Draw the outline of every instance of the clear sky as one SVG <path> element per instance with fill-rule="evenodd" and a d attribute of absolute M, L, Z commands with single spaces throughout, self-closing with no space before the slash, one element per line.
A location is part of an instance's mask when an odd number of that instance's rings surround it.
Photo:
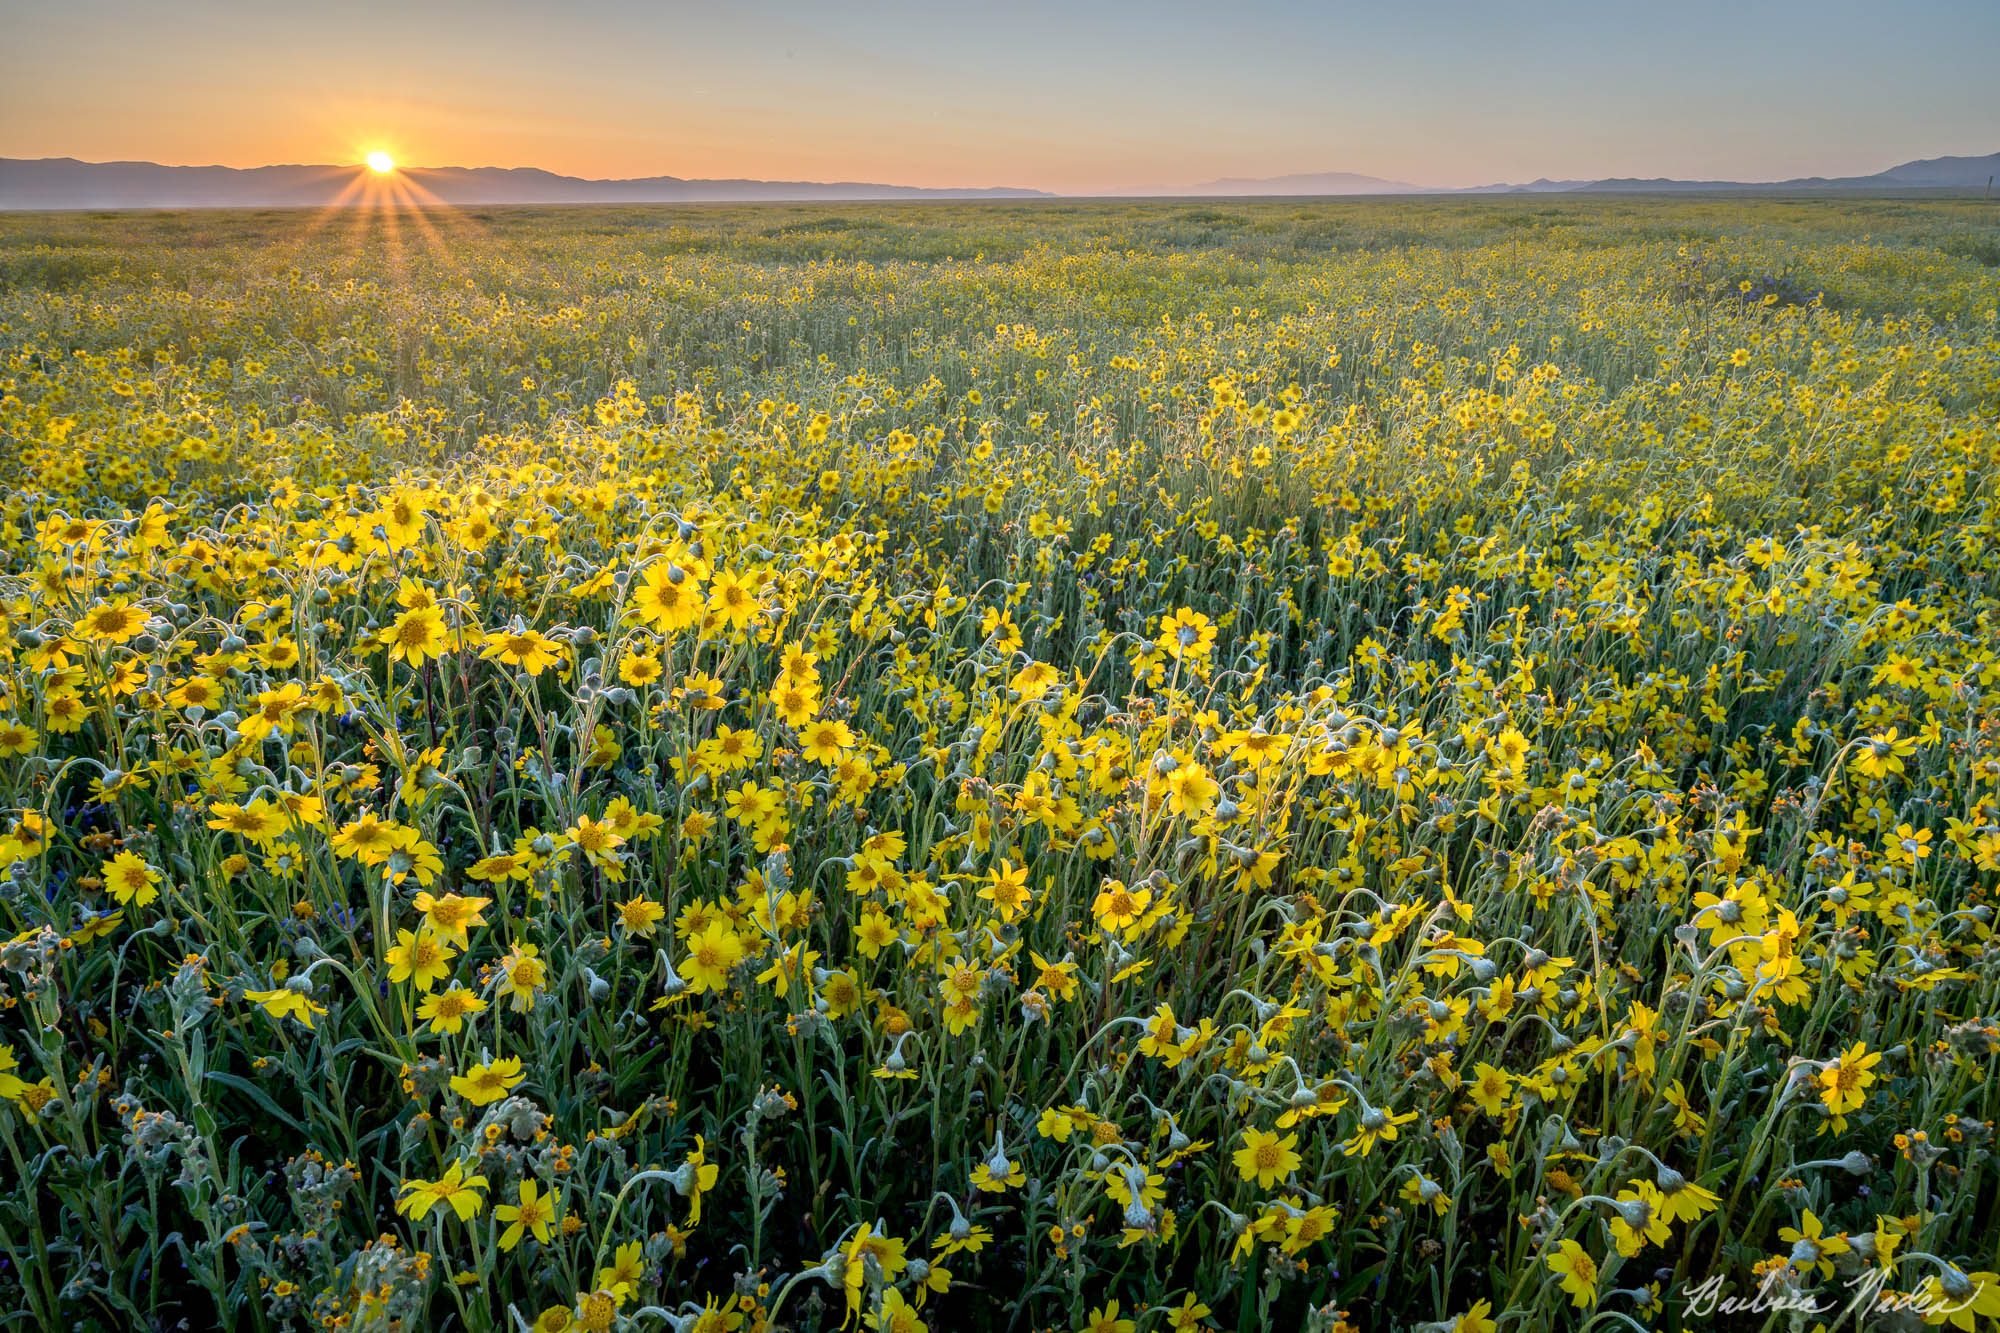
<path fill-rule="evenodd" d="M 2000 151 L 2000 0 L 1378 0 L 1374 3 L 1141 0 L 838 3 L 831 0 L 355 0 L 0 0 L 0 156 L 234 164 L 354 162 L 378 148 L 411 165 L 530 165 L 582 176 L 672 175 L 1035 187 L 1072 191 L 1174 185 L 1227 177 L 1341 169 L 1434 186 L 1614 175 L 1755 179 L 1868 173 L 1910 158 Z"/>

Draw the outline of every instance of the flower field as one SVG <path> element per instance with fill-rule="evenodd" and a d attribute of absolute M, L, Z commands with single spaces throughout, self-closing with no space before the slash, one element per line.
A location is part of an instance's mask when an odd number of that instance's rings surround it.
<path fill-rule="evenodd" d="M 0 239 L 0 1327 L 113 1329 L 1068 1331 L 2000 1326 L 2000 945 L 2000 261 L 1988 202 L 1532 200 L 7 216 Z M 1705 1282 L 1761 1308 L 1705 1310 Z"/>

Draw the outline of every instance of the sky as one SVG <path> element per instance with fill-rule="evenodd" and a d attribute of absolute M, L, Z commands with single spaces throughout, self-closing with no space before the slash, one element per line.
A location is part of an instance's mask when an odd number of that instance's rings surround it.
<path fill-rule="evenodd" d="M 534 166 L 586 178 L 667 175 L 1102 191 L 1316 171 L 1349 171 L 1433 187 L 1622 175 L 1754 180 L 1870 173 L 1913 158 L 2000 151 L 2000 0 L 1513 0 L 1378 0 L 1372 3 L 1140 0 L 837 3 L 833 0 L 350 0 L 0 0 L 0 155 L 197 164 L 351 163 L 378 149 L 409 165 Z"/>

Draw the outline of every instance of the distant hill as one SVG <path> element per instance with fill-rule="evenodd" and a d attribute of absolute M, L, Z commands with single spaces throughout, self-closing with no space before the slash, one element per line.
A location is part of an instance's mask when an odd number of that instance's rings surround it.
<path fill-rule="evenodd" d="M 70 158 L 0 159 L 0 209 L 76 209 L 325 206 L 362 198 L 374 179 L 366 168 L 354 166 L 285 165 L 250 168 L 168 166 L 147 162 L 87 163 Z M 406 195 L 425 202 L 455 205 L 705 202 L 995 199 L 1048 197 L 1039 191 L 1012 188 L 938 189 L 872 183 L 686 179 L 669 176 L 616 180 L 588 180 L 530 168 L 400 168 L 382 184 L 400 182 Z"/>
<path fill-rule="evenodd" d="M 1834 178 L 1808 177 L 1771 182 L 1695 181 L 1665 178 L 1615 178 L 1586 182 L 1539 182 L 1527 187 L 1503 186 L 1488 189 L 1609 193 L 1712 192 L 1889 192 L 1909 190 L 1983 191 L 2000 173 L 2000 153 L 1981 156 L 1942 157 L 1905 163 L 1872 175 Z"/>
<path fill-rule="evenodd" d="M 1135 189 L 1116 192 L 1122 197 L 1294 197 L 1432 193 L 1428 187 L 1348 172 L 1319 172 L 1294 174 L 1264 178 L 1224 178 L 1193 185 Z"/>
<path fill-rule="evenodd" d="M 367 198 L 373 179 L 365 167 L 289 165 L 248 168 L 166 166 L 148 162 L 87 163 L 70 158 L 0 159 L 0 209 L 76 209 L 325 206 Z M 532 168 L 399 168 L 391 179 L 404 197 L 451 205 L 1015 199 L 1052 198 L 1047 192 L 1007 187 L 939 189 L 873 183 L 695 179 L 664 176 L 614 180 L 583 179 Z M 1195 184 L 1117 191 L 1116 197 L 1224 198 L 1484 194 L 1681 193 L 1983 192 L 2000 177 L 2000 154 L 1915 160 L 1869 176 L 1797 178 L 1771 182 L 1629 178 L 1550 180 L 1446 190 L 1349 172 L 1303 173 L 1261 178 L 1223 178 Z"/>
<path fill-rule="evenodd" d="M 1770 182 L 1626 178 L 1553 180 L 1539 179 L 1525 184 L 1499 183 L 1460 189 L 1429 187 L 1345 172 L 1328 172 L 1260 178 L 1227 178 L 1194 185 L 1117 192 L 1122 196 L 1229 198 L 1356 195 L 1760 192 L 1773 193 L 1826 192 L 1982 191 L 2000 175 L 2000 153 L 1974 157 L 1942 157 L 1906 163 L 1873 175 L 1835 178 L 1812 177 Z"/>
<path fill-rule="evenodd" d="M 1924 188 L 1984 188 L 2000 174 L 2000 152 L 1983 156 L 1940 157 L 1909 162 L 1862 180 Z"/>
<path fill-rule="evenodd" d="M 1535 181 L 1524 184 L 1499 183 L 1462 189 L 1451 193 L 1564 193 L 1587 188 L 1596 183 L 1588 180 L 1554 180 L 1546 178 L 1539 178 Z"/>

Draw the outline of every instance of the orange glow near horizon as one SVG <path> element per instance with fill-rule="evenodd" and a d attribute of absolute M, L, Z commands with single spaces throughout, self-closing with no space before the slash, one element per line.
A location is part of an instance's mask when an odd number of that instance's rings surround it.
<path fill-rule="evenodd" d="M 364 160 L 367 167 L 373 172 L 379 175 L 386 175 L 396 170 L 396 163 L 393 157 L 385 151 L 375 150 L 367 153 Z"/>

